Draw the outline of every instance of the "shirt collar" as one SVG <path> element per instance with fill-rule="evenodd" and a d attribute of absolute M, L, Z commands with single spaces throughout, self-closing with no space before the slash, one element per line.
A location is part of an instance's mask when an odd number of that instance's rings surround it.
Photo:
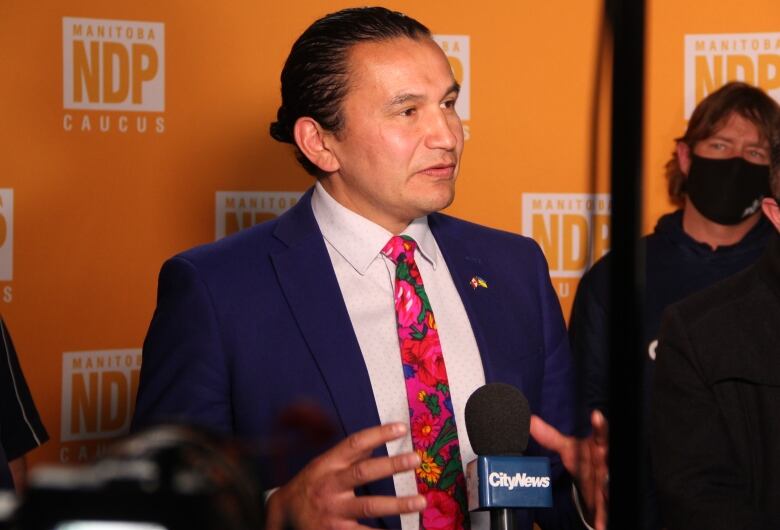
<path fill-rule="evenodd" d="M 327 193 L 321 183 L 317 181 L 311 200 L 314 216 L 326 241 L 360 274 L 364 274 L 392 236 L 389 231 L 343 206 Z M 402 233 L 411 237 L 417 242 L 419 252 L 435 269 L 437 265 L 437 246 L 425 216 L 412 221 Z"/>

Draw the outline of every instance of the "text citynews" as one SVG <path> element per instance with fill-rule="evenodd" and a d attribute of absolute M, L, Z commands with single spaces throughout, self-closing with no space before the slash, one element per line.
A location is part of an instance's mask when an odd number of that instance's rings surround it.
<path fill-rule="evenodd" d="M 504 487 L 511 490 L 517 487 L 537 487 L 546 488 L 550 486 L 550 478 L 546 477 L 530 476 L 525 473 L 516 473 L 513 477 L 505 473 L 491 472 L 488 477 L 489 484 L 493 487 Z"/>

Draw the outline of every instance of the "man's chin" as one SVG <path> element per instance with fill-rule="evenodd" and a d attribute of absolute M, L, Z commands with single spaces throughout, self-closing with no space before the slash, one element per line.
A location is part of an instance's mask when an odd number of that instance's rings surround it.
<path fill-rule="evenodd" d="M 437 209 L 437 211 L 445 209 L 451 205 L 454 201 L 455 197 L 455 192 L 456 191 L 452 190 L 447 199 L 443 201 L 442 205 Z"/>
<path fill-rule="evenodd" d="M 431 194 L 426 201 L 419 201 L 417 204 L 420 214 L 416 217 L 420 217 L 440 211 L 450 206 L 454 200 L 455 196 L 454 190 L 446 193 Z"/>

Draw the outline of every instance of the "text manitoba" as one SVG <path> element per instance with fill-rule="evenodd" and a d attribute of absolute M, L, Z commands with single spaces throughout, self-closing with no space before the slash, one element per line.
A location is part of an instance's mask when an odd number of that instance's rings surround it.
<path fill-rule="evenodd" d="M 119 354 L 106 352 L 100 355 L 85 355 L 73 356 L 71 360 L 71 366 L 73 370 L 88 370 L 109 368 L 113 369 L 125 367 L 126 368 L 140 367 L 142 359 L 141 353 L 127 353 Z"/>
<path fill-rule="evenodd" d="M 82 37 L 97 40 L 118 40 L 122 39 L 140 41 L 154 41 L 156 36 L 153 28 L 140 26 L 102 23 L 94 24 L 73 23 L 71 27 L 73 37 Z"/>
<path fill-rule="evenodd" d="M 769 51 L 776 51 L 780 50 L 780 38 L 738 38 L 732 39 L 720 38 L 722 39 L 702 40 L 695 40 L 695 50 L 698 52 L 728 52 Z"/>

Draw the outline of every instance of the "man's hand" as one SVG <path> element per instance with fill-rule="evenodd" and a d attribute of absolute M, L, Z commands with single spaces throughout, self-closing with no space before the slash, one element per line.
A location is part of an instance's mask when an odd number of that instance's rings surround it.
<path fill-rule="evenodd" d="M 608 468 L 607 464 L 608 448 L 608 423 L 600 411 L 594 411 L 591 416 L 592 432 L 590 436 L 584 439 L 566 436 L 534 414 L 531 419 L 531 435 L 540 445 L 559 454 L 564 466 L 575 479 L 580 496 L 584 501 L 587 520 L 598 530 L 606 530 L 608 501 Z"/>
<path fill-rule="evenodd" d="M 311 462 L 289 482 L 271 495 L 268 500 L 266 530 L 282 530 L 286 525 L 301 530 L 320 529 L 363 528 L 356 521 L 360 518 L 368 518 L 422 511 L 425 506 L 425 498 L 421 495 L 406 497 L 372 496 L 355 496 L 354 488 L 403 471 L 415 469 L 421 463 L 416 453 L 408 453 L 391 457 L 370 458 L 371 451 L 387 442 L 404 436 L 408 429 L 404 423 L 394 423 L 370 428 L 353 434 Z"/>

